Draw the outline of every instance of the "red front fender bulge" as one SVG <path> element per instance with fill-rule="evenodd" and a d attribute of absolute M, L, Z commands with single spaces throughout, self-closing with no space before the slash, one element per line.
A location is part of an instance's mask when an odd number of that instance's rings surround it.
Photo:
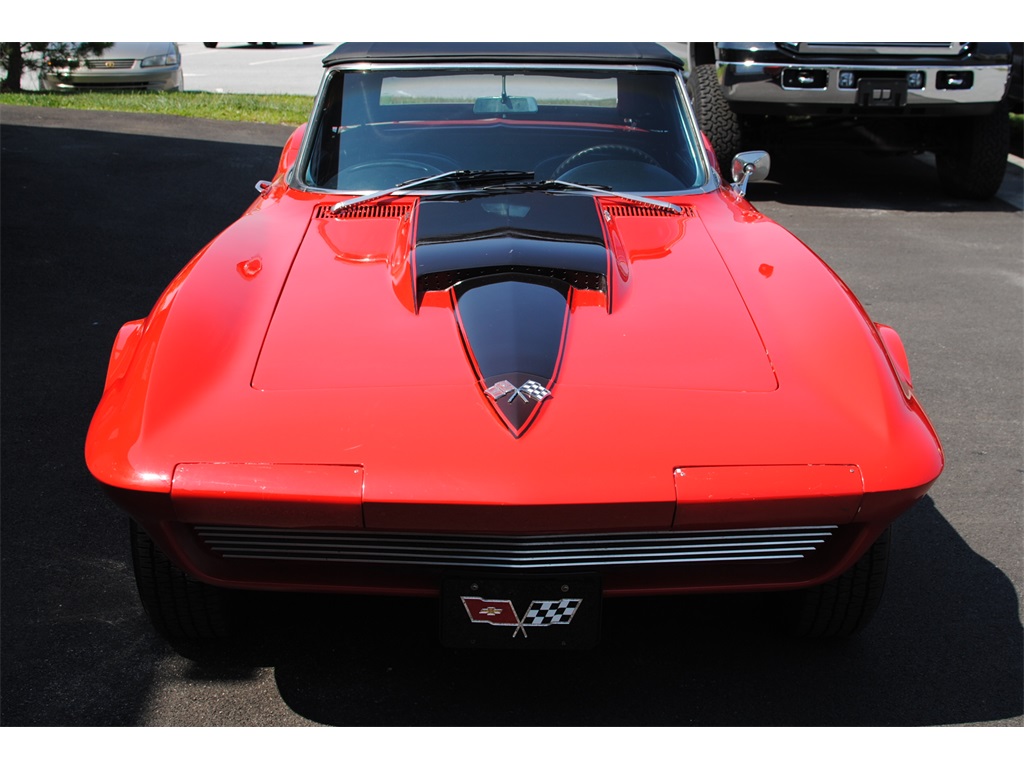
<path fill-rule="evenodd" d="M 287 141 L 282 151 L 279 162 L 275 178 L 279 178 L 288 172 L 297 159 L 299 151 L 306 128 L 305 123 L 295 129 Z"/>
<path fill-rule="evenodd" d="M 115 339 L 111 352 L 104 386 L 104 390 L 108 389 L 114 382 L 124 376 L 141 336 L 145 320 L 139 319 L 124 324 L 119 331 Z"/>
<path fill-rule="evenodd" d="M 875 323 L 880 338 L 887 355 L 892 363 L 905 390 L 912 389 L 913 384 L 907 355 L 900 336 L 892 327 L 879 323 Z"/>

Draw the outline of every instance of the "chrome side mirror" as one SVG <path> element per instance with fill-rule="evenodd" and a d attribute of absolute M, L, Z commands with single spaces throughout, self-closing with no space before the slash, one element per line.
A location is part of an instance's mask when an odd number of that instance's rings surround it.
<path fill-rule="evenodd" d="M 770 169 L 770 157 L 766 151 L 756 150 L 737 154 L 732 160 L 732 175 L 733 181 L 732 188 L 739 196 L 745 196 L 747 186 L 750 181 L 760 181 L 766 178 Z"/>

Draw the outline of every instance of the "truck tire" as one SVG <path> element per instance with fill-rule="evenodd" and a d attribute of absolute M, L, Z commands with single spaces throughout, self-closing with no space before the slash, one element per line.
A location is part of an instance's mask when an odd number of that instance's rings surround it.
<path fill-rule="evenodd" d="M 132 520 L 130 526 L 133 563 L 137 587 L 141 601 L 153 626 L 163 637 L 172 642 L 189 641 L 213 641 L 228 637 L 227 601 L 228 591 L 200 582 L 173 564 L 156 545 L 146 532 Z"/>
<path fill-rule="evenodd" d="M 742 135 L 739 118 L 731 109 L 721 90 L 717 75 L 717 68 L 714 62 L 695 66 L 689 78 L 688 84 L 699 127 L 707 136 L 710 141 L 723 176 L 727 175 L 733 156 L 741 150 Z"/>
<path fill-rule="evenodd" d="M 944 192 L 954 197 L 977 200 L 989 199 L 998 191 L 1005 173 L 1009 148 L 1009 119 L 1006 107 L 1001 105 L 992 114 L 951 119 L 946 127 L 941 145 L 935 151 L 939 180 Z"/>

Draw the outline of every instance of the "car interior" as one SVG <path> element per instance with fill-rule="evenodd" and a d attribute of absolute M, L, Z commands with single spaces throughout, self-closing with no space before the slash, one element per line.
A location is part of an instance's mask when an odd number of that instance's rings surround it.
<path fill-rule="evenodd" d="M 538 181 L 552 179 L 622 191 L 666 192 L 690 189 L 703 183 L 695 133 L 686 129 L 676 79 L 669 73 L 604 71 L 519 75 L 504 70 L 419 74 L 386 71 L 335 71 L 316 117 L 312 150 L 305 169 L 305 182 L 312 187 L 355 192 L 388 188 L 415 179 L 463 169 L 530 171 Z M 536 87 L 537 94 L 522 94 L 523 87 Z"/>

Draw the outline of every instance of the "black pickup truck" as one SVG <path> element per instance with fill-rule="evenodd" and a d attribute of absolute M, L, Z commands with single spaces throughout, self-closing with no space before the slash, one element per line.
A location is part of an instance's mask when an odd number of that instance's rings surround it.
<path fill-rule="evenodd" d="M 952 196 L 984 200 L 997 192 L 1005 172 L 1009 143 L 1008 94 L 1013 56 L 1011 43 L 788 43 L 717 42 L 689 44 L 689 88 L 699 122 L 708 137 L 723 168 L 728 168 L 733 155 L 752 141 L 770 140 L 774 131 L 812 128 L 820 136 L 835 128 L 854 129 L 877 149 L 900 152 L 934 152 L 941 187 Z"/>

